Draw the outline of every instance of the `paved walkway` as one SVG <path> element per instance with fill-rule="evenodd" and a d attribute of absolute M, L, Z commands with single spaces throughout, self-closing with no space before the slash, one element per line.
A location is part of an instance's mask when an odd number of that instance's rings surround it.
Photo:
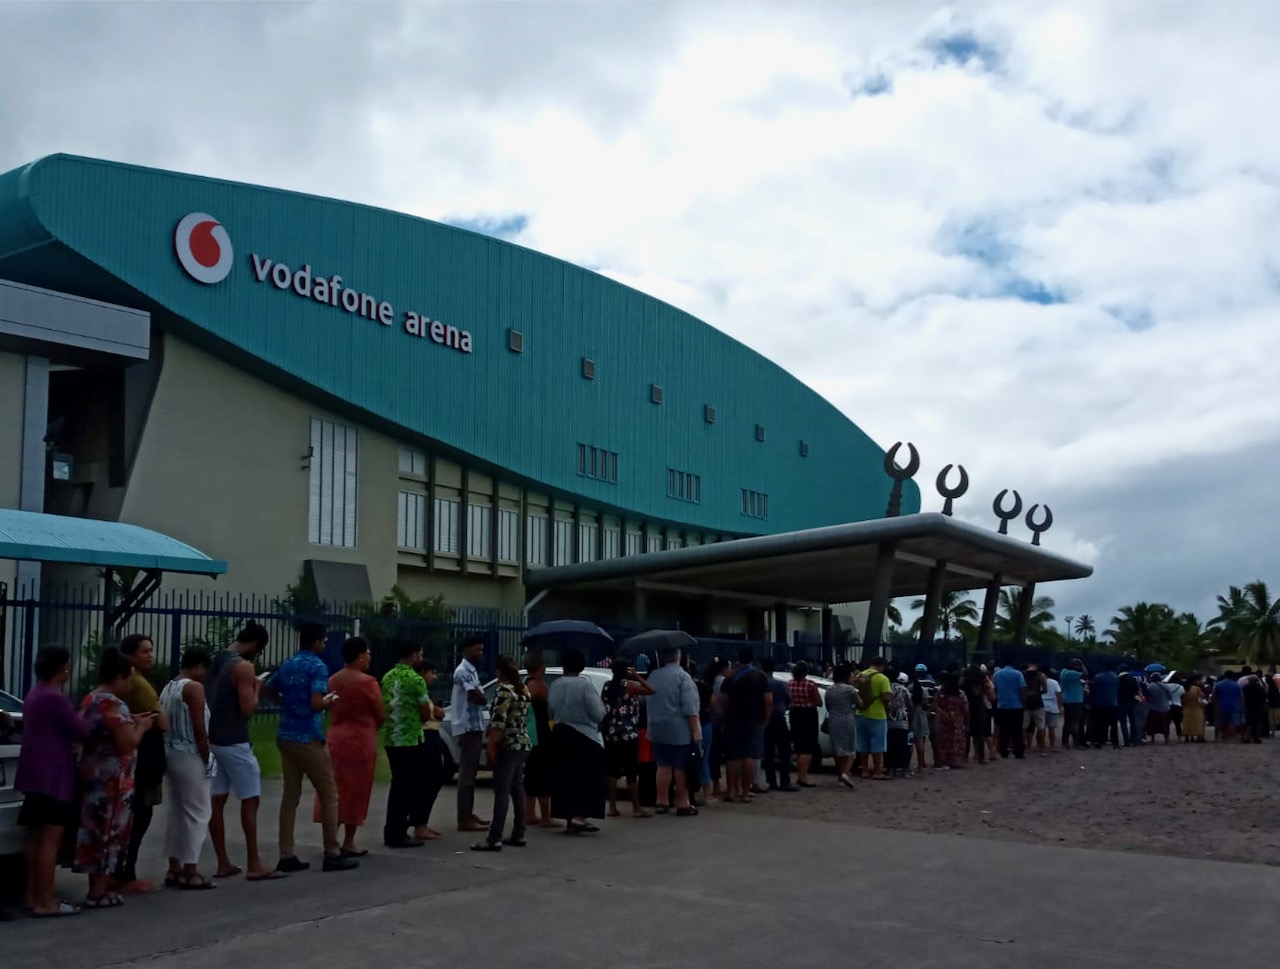
<path fill-rule="evenodd" d="M 488 969 L 595 969 L 609 963 L 630 967 L 812 966 L 847 962 L 862 969 L 898 966 L 999 969 L 1158 966 L 1167 969 L 1256 967 L 1269 961 L 1280 870 L 1275 868 L 999 842 L 762 817 L 748 807 L 712 807 L 699 818 L 612 822 L 595 838 L 571 838 L 549 830 L 532 832 L 528 849 L 477 856 L 461 834 L 414 851 L 391 852 L 375 846 L 358 872 L 325 874 L 313 871 L 264 885 L 233 881 L 209 893 L 166 892 L 129 900 L 127 907 L 55 922 L 22 920 L 0 924 L 0 960 L 6 969 L 89 969 L 145 963 L 149 969 L 224 969 L 235 964 L 344 969 L 365 965 L 478 966 Z M 317 829 L 301 827 L 303 857 L 319 857 Z M 442 828 L 453 806 L 449 787 L 434 821 Z M 274 831 L 274 796 L 264 806 L 265 830 Z M 64 890 L 82 895 L 82 878 L 66 876 Z M 164 868 L 153 851 L 148 874 Z M 156 829 L 147 841 L 158 848 L 163 834 Z"/>

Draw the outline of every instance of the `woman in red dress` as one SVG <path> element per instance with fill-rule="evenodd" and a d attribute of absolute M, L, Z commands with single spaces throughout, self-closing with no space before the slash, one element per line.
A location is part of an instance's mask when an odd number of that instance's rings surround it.
<path fill-rule="evenodd" d="M 345 667 L 328 680 L 329 690 L 337 696 L 331 709 L 331 721 L 327 740 L 339 798 L 338 821 L 344 828 L 343 855 L 360 858 L 368 852 L 358 848 L 355 841 L 357 831 L 367 818 L 378 752 L 378 731 L 387 717 L 378 680 L 366 673 L 372 657 L 367 641 L 359 637 L 352 637 L 342 646 Z M 321 820 L 318 799 L 313 820 Z"/>

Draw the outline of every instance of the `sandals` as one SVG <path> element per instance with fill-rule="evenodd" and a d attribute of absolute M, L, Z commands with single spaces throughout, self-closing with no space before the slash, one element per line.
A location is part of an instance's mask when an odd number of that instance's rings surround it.
<path fill-rule="evenodd" d="M 80 908 L 64 901 L 59 901 L 57 906 L 54 910 L 46 912 L 42 912 L 30 910 L 31 917 L 36 918 L 51 918 L 71 916 L 80 914 Z"/>
<path fill-rule="evenodd" d="M 522 838 L 507 838 L 502 840 L 501 844 L 511 847 L 520 848 L 527 847 L 527 841 Z"/>
<path fill-rule="evenodd" d="M 502 849 L 502 842 L 483 842 L 472 845 L 471 851 L 476 852 L 500 852 Z"/>
<path fill-rule="evenodd" d="M 95 897 L 91 896 L 87 896 L 80 907 L 84 910 L 116 908 L 124 905 L 124 900 L 118 893 L 108 892 L 100 896 Z"/>
<path fill-rule="evenodd" d="M 676 810 L 676 815 L 680 817 L 691 817 L 698 816 L 699 812 L 697 808 L 692 806 L 688 808 L 680 808 Z"/>
<path fill-rule="evenodd" d="M 179 875 L 175 882 L 174 887 L 180 890 L 209 890 L 216 889 L 218 886 L 211 881 L 207 879 L 200 873 L 195 873 Z"/>
<path fill-rule="evenodd" d="M 567 822 L 565 829 L 565 834 L 574 835 L 589 833 L 598 833 L 600 829 L 596 826 L 590 823 L 584 824 L 575 824 L 572 822 Z"/>

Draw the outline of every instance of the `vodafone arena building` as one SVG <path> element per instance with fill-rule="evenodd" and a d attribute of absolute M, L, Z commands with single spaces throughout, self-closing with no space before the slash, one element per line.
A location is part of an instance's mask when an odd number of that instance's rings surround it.
<path fill-rule="evenodd" d="M 884 451 L 833 405 L 763 356 L 680 310 L 584 268 L 482 234 L 382 209 L 286 191 L 57 154 L 0 176 L 0 509 L 138 525 L 185 543 L 228 565 L 220 579 L 169 574 L 165 585 L 278 596 L 306 575 L 329 601 L 377 600 L 397 584 L 414 598 L 443 594 L 447 603 L 517 612 L 538 598 L 552 614 L 676 623 L 704 634 L 767 635 L 781 605 L 803 626 L 806 603 L 769 592 L 716 595 L 717 590 L 633 581 L 636 562 L 755 536 L 773 536 L 874 519 L 885 513 Z M 83 567 L 0 560 L 0 582 L 49 582 L 88 575 Z M 554 590 L 530 577 L 618 562 L 630 578 Z M 908 482 L 902 511 L 919 511 L 919 492 Z"/>

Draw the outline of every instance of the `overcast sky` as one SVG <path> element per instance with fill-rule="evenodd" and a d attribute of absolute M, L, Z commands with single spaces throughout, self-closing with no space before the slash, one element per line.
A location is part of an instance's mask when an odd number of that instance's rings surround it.
<path fill-rule="evenodd" d="M 1271 4 L 766 5 L 606 4 L 0 4 L 0 170 L 58 150 L 324 194 L 477 227 L 608 274 L 684 308 L 773 358 L 833 401 L 883 445 L 910 439 L 922 450 L 925 508 L 940 508 L 931 480 L 944 463 L 964 462 L 974 483 L 956 513 L 992 525 L 991 498 L 1005 486 L 1052 507 L 1056 522 L 1043 544 L 1096 565 L 1094 579 L 1045 587 L 1063 614 L 1093 613 L 1101 631 L 1118 605 L 1145 598 L 1210 615 L 1217 591 L 1275 573 L 1280 424 L 1273 385 L 1280 338 L 1276 307 L 1280 276 L 1279 6 Z"/>

